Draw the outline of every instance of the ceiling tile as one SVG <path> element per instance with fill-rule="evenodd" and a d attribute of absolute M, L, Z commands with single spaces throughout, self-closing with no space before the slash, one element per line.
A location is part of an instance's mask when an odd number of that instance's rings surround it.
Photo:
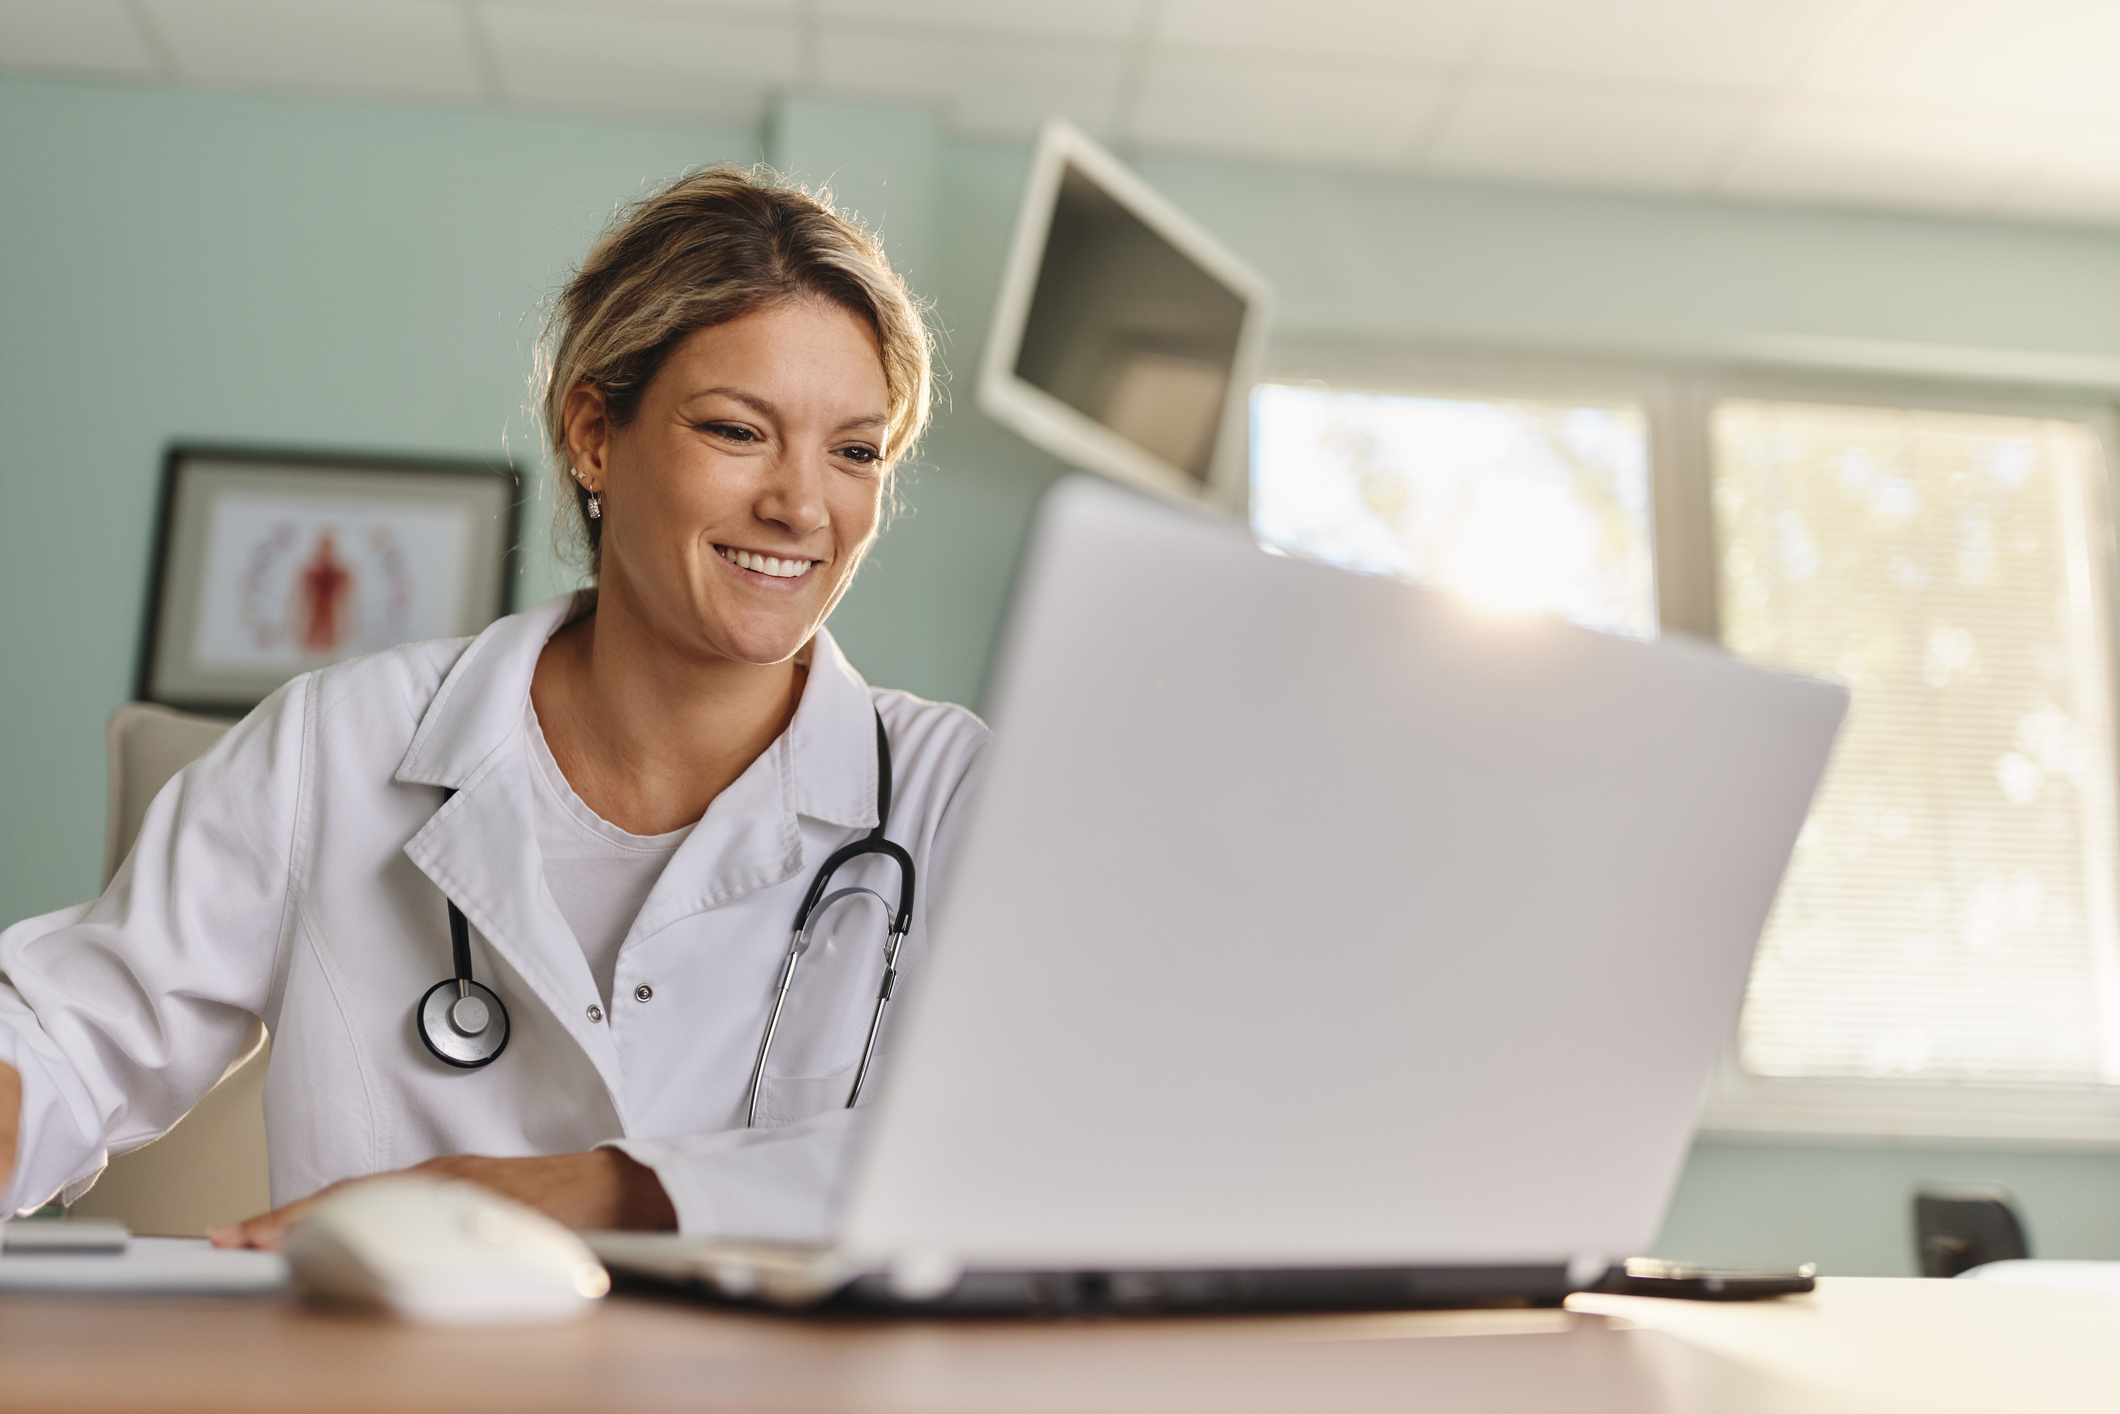
<path fill-rule="evenodd" d="M 1157 15 L 1156 41 L 1175 47 L 1260 51 L 1265 53 L 1446 66 L 1460 65 L 1473 53 L 1494 6 L 1493 0 L 1310 0 L 1294 5 L 1282 0 L 1167 0 Z"/>
<path fill-rule="evenodd" d="M 900 27 L 952 37 L 1035 35 L 1117 43 L 1130 39 L 1139 24 L 1146 0 L 1067 0 L 1067 4 L 1046 0 L 817 0 L 816 12 L 826 26 L 842 21 L 857 24 L 871 33 Z"/>
<path fill-rule="evenodd" d="M 1515 0 L 1504 13 L 1483 56 L 1483 70 L 1636 80 L 1711 87 L 1772 85 L 1791 75 L 1847 13 L 1852 0 L 1560 0 Z"/>
<path fill-rule="evenodd" d="M 1764 102 L 1487 80 L 1467 85 L 1430 152 L 1430 162 L 1437 170 L 1487 176 L 1668 189 L 1696 188 L 1709 174 L 1713 163 L 1760 113 Z"/>
<path fill-rule="evenodd" d="M 2079 111 L 2120 106 L 2120 4 L 2099 0 L 1867 0 L 1825 47 L 1806 78 L 1807 85 L 1844 94 L 2043 111 Z"/>
<path fill-rule="evenodd" d="M 1110 133 L 1124 65 L 1119 53 L 1062 46 L 871 36 L 828 31 L 818 41 L 818 81 L 824 93 L 928 104 L 940 108 L 953 128 L 977 135 L 1022 139 L 1032 135 L 1047 116 L 1060 115 L 1099 135 Z"/>
<path fill-rule="evenodd" d="M 2105 122 L 2080 130 L 2031 170 L 2027 179 L 1998 206 L 1998 215 L 2120 223 L 2120 123 Z"/>
<path fill-rule="evenodd" d="M 1175 151 L 1212 152 L 1280 160 L 1367 165 L 1404 163 L 1438 107 L 1443 85 L 1431 79 L 1227 61 L 1163 57 L 1148 66 L 1132 111 L 1128 135 L 1147 147 Z"/>
<path fill-rule="evenodd" d="M 793 21 L 718 13 L 604 11 L 531 5 L 488 4 L 480 10 L 506 99 L 519 105 L 683 121 L 742 124 L 760 121 L 768 93 L 795 83 L 800 67 L 800 42 Z"/>
<path fill-rule="evenodd" d="M 2013 177 L 2054 146 L 2066 130 L 2061 121 L 1941 109 L 1864 107 L 1802 97 L 1775 111 L 1717 184 L 1724 190 L 1750 196 L 1975 212 L 1983 210 Z"/>
<path fill-rule="evenodd" d="M 158 64 L 143 38 L 117 0 L 0 0 L 0 67 L 146 78 L 156 75 Z"/>
<path fill-rule="evenodd" d="M 150 19 L 168 47 L 180 79 L 203 84 L 470 102 L 482 96 L 465 16 L 457 7 L 415 0 L 144 0 Z"/>

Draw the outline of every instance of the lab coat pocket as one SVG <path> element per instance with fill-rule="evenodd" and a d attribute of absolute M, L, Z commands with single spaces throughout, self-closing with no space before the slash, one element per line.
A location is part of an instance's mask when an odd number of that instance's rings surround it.
<path fill-rule="evenodd" d="M 761 1083 L 758 1118 L 759 1128 L 776 1128 L 814 1117 L 845 1106 L 858 1066 L 850 1065 L 834 1075 L 815 1077 L 769 1076 Z"/>

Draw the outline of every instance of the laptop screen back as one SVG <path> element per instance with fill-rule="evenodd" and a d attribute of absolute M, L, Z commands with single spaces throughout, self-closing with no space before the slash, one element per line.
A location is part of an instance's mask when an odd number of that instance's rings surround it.
<path fill-rule="evenodd" d="M 1048 495 L 1019 587 L 995 695 L 996 748 L 984 794 L 940 913 L 930 964 L 903 1016 L 842 1231 L 847 1251 L 882 1262 L 918 1255 L 970 1267 L 1209 1267 L 1525 1263 L 1638 1253 L 1654 1239 L 1767 912 L 1846 704 L 1842 690 L 1745 666 L 1702 644 L 1627 641 L 1543 619 L 1495 620 L 1421 589 L 1260 552 L 1240 528 L 1082 477 Z"/>

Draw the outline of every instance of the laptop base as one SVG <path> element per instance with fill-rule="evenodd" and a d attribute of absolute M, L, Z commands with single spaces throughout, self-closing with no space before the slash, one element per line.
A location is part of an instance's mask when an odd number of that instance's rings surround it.
<path fill-rule="evenodd" d="M 922 1301 L 899 1296 L 882 1274 L 857 1277 L 829 1300 L 830 1308 L 927 1314 L 1060 1316 L 1194 1314 L 1221 1312 L 1325 1312 L 1433 1308 L 1558 1306 L 1573 1289 L 1564 1266 L 1547 1267 L 1452 1267 L 1083 1272 L 969 1272 L 941 1297 Z"/>
<path fill-rule="evenodd" d="M 937 1294 L 912 1296 L 886 1274 L 849 1267 L 831 1247 L 802 1244 L 737 1244 L 650 1234 L 591 1233 L 585 1236 L 615 1277 L 726 1302 L 809 1311 L 985 1316 L 1001 1315 L 1054 1316 L 1384 1310 L 1431 1308 L 1557 1306 L 1574 1289 L 1564 1265 L 1452 1266 L 1083 1271 L 972 1270 Z"/>

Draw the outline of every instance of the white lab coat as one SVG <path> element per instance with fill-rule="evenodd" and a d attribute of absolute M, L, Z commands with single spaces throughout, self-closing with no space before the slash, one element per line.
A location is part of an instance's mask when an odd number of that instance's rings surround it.
<path fill-rule="evenodd" d="M 773 1129 L 742 1131 L 745 1090 L 796 910 L 817 864 L 876 823 L 875 704 L 890 733 L 895 781 L 889 836 L 911 852 L 921 888 L 901 963 L 907 984 L 918 979 L 936 878 L 951 855 L 989 734 L 965 709 L 867 687 L 823 631 L 815 639 L 807 685 L 790 726 L 711 807 L 671 860 L 625 939 L 608 1008 L 545 883 L 533 826 L 524 705 L 540 648 L 575 612 L 571 595 L 498 622 L 474 639 L 411 645 L 295 678 L 170 783 L 151 805 L 134 850 L 100 900 L 19 923 L 0 934 L 0 1056 L 23 1073 L 21 1153 L 0 1211 L 14 1212 L 86 1190 L 109 1157 L 163 1134 L 216 1083 L 257 1015 L 275 1037 L 264 1100 L 276 1205 L 337 1181 L 459 1152 L 503 1156 L 569 1152 L 613 1142 L 658 1173 L 687 1232 L 811 1236 L 828 1224 L 852 1124 L 842 1108 L 881 968 L 882 910 L 862 899 L 841 906 L 776 1046 L 764 1107 Z M 502 997 L 513 1025 L 505 1053 L 484 1069 L 456 1070 L 428 1054 L 414 1029 L 414 1004 L 452 969 L 446 898 L 470 919 L 474 975 Z M 835 884 L 865 883 L 896 901 L 896 870 L 872 857 L 845 867 Z"/>

